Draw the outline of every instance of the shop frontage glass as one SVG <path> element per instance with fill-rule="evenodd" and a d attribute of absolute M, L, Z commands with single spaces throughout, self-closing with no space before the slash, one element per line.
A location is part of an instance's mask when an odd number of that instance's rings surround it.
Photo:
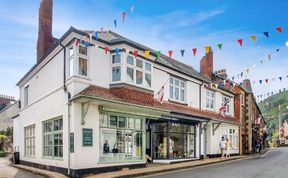
<path fill-rule="evenodd" d="M 143 127 L 142 127 L 144 119 L 139 118 L 135 117 L 129 117 L 121 116 L 113 114 L 101 115 L 100 126 L 100 162 L 122 162 L 132 160 L 143 160 Z"/>

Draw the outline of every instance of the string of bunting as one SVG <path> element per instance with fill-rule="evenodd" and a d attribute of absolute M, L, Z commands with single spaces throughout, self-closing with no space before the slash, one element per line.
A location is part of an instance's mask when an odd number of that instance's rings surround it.
<path fill-rule="evenodd" d="M 257 95 L 257 100 L 262 100 L 270 96 L 284 92 L 288 89 L 286 88 L 282 88 L 284 89 L 280 89 L 277 91 L 272 91 Z"/>

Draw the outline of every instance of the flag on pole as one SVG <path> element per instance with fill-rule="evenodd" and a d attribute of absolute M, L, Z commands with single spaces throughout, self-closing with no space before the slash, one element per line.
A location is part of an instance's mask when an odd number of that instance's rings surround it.
<path fill-rule="evenodd" d="M 164 84 L 158 92 L 157 95 L 158 95 L 158 99 L 161 104 L 163 103 L 164 93 L 164 87 L 166 83 L 164 83 Z"/>

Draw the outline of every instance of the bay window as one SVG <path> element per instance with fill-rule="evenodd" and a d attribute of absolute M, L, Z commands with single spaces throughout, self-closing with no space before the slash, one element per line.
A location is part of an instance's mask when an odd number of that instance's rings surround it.
<path fill-rule="evenodd" d="M 184 102 L 185 100 L 185 82 L 181 80 L 176 78 L 170 77 L 169 82 L 170 86 L 169 87 L 169 97 L 170 99 L 179 101 Z"/>
<path fill-rule="evenodd" d="M 206 92 L 206 108 L 211 110 L 215 110 L 215 92 L 208 90 Z"/>
<path fill-rule="evenodd" d="M 43 125 L 43 149 L 43 155 L 44 157 L 53 158 L 62 158 L 63 156 L 63 119 L 61 118 L 58 118 L 50 120 L 44 122 Z"/>

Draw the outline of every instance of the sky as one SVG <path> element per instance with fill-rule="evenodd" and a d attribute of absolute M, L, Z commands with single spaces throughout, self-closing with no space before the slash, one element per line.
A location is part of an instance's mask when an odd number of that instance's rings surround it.
<path fill-rule="evenodd" d="M 285 45 L 288 39 L 288 15 L 287 10 L 288 0 L 275 0 L 271 1 L 265 0 L 184 0 L 180 1 L 172 0 L 124 0 L 54 0 L 53 15 L 53 36 L 59 38 L 72 26 L 79 29 L 100 30 L 100 28 L 109 29 L 126 37 L 168 55 L 168 50 L 173 50 L 173 58 L 193 67 L 199 71 L 200 60 L 205 53 L 204 46 L 211 46 L 214 53 L 214 70 L 226 69 L 229 77 L 235 76 L 235 81 L 240 82 L 246 78 L 256 81 L 253 90 L 256 96 L 288 87 L 288 49 Z M 38 12 L 40 0 L 1 0 L 0 11 L 0 94 L 11 95 L 19 98 L 17 83 L 36 62 L 36 49 L 38 29 Z M 246 75 L 237 79 L 237 74 L 255 65 L 257 66 Z M 265 80 L 266 78 L 270 79 L 268 84 L 259 85 L 259 80 Z M 127 12 L 125 23 L 122 22 L 121 15 L 123 11 Z M 196 57 L 192 55 L 192 48 L 197 48 Z M 237 43 L 237 39 L 243 39 L 243 47 Z M 282 27 L 283 33 L 276 32 L 276 27 Z M 257 36 L 256 42 L 250 39 L 251 34 Z M 269 39 L 263 35 L 264 31 L 269 31 Z M 223 44 L 222 51 L 217 47 L 219 43 Z M 180 52 L 184 48 L 185 52 L 183 59 Z M 116 29 L 114 26 L 114 19 L 118 21 Z M 272 54 L 272 59 L 268 60 L 268 54 Z M 131 14 L 131 6 L 134 6 L 134 12 Z M 283 76 L 283 81 L 278 80 L 279 76 Z M 280 52 L 276 53 L 276 48 L 280 48 Z M 270 78 L 276 78 L 274 82 Z M 265 61 L 262 65 L 261 60 Z"/>

